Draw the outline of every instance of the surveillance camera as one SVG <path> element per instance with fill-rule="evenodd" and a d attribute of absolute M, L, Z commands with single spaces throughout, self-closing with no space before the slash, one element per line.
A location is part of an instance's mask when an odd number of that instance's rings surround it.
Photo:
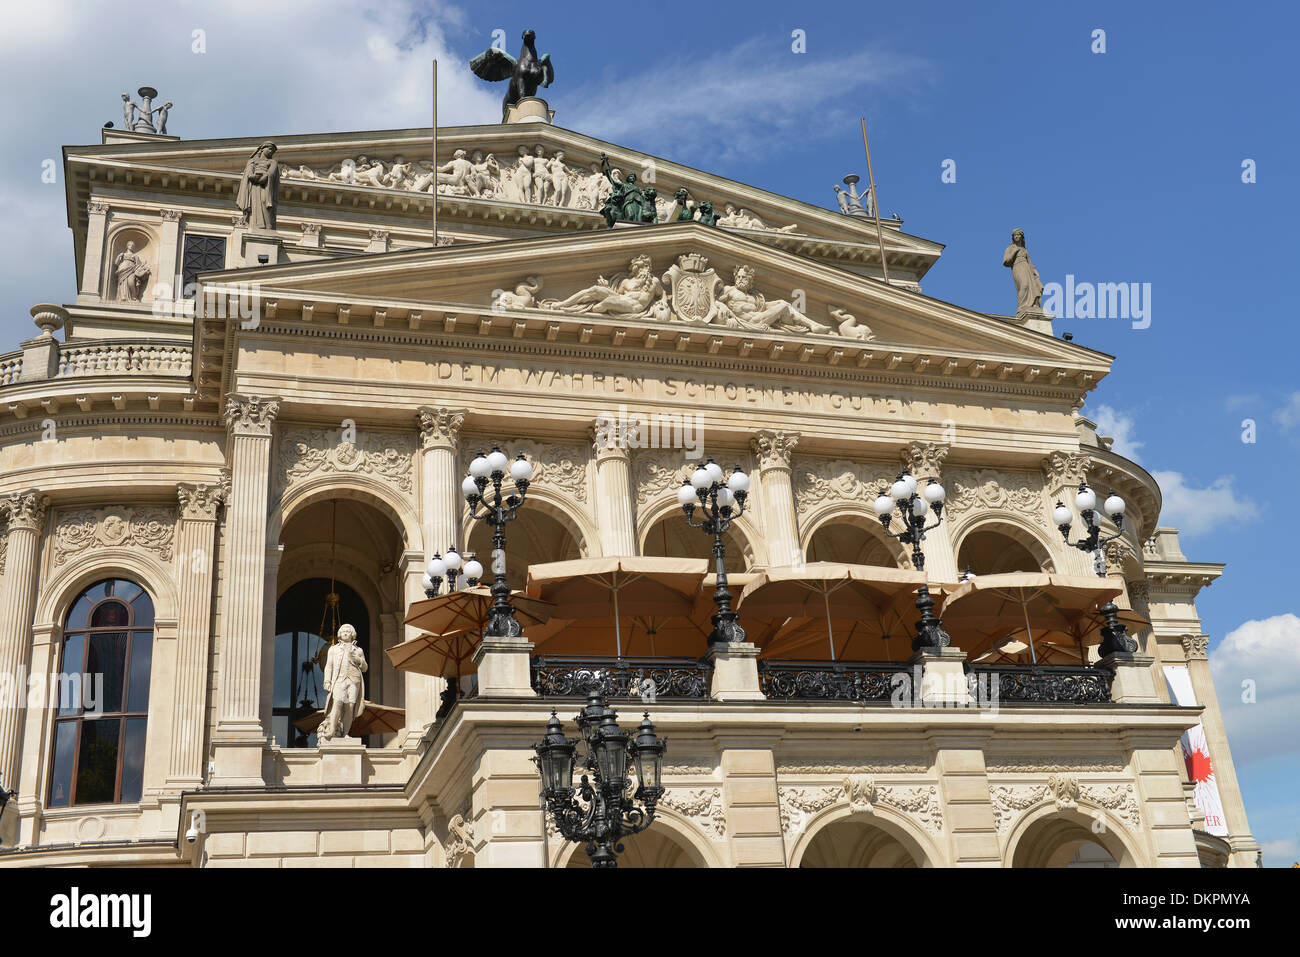
<path fill-rule="evenodd" d="M 191 826 L 187 831 L 185 835 L 186 842 L 190 844 L 195 844 L 199 836 L 199 832 L 195 827 Z"/>

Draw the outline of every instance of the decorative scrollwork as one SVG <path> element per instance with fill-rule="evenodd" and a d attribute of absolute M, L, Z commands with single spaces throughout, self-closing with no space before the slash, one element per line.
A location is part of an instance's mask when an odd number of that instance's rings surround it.
<path fill-rule="evenodd" d="M 881 664 L 776 661 L 763 659 L 759 663 L 759 681 L 762 692 L 768 699 L 805 699 L 865 701 L 890 701 L 895 686 L 894 675 L 900 671 L 897 665 Z"/>
<path fill-rule="evenodd" d="M 1002 702 L 1069 704 L 1081 705 L 1110 703 L 1113 674 L 1107 670 L 1093 667 L 1068 667 L 1064 666 L 1034 667 L 1007 665 L 977 665 L 972 665 L 973 677 L 987 675 L 990 682 L 996 680 L 996 693 L 990 688 L 989 695 Z"/>
<path fill-rule="evenodd" d="M 707 699 L 711 670 L 708 664 L 691 659 L 641 658 L 608 658 L 540 656 L 532 660 L 532 686 L 540 697 L 576 697 L 588 694 L 594 683 L 605 698 L 637 698 L 649 704 L 660 698 Z"/>

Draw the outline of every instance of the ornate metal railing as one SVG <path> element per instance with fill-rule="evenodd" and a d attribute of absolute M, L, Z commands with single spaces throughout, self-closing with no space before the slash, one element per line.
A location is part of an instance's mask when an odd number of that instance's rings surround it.
<path fill-rule="evenodd" d="M 662 658 L 537 656 L 531 663 L 532 686 L 540 697 L 578 697 L 586 695 L 591 682 L 598 683 L 605 698 L 636 698 L 649 702 L 660 699 L 707 699 L 709 695 L 711 668 L 706 662 L 688 658 Z"/>
<path fill-rule="evenodd" d="M 1055 704 L 1103 704 L 1112 702 L 1112 672 L 1096 667 L 1061 666 L 983 665 L 971 665 L 968 676 L 979 683 L 979 696 L 992 701 Z M 985 681 L 989 682 L 987 687 L 982 686 Z"/>
<path fill-rule="evenodd" d="M 897 683 L 893 676 L 902 673 L 909 673 L 908 665 L 899 663 L 804 661 L 761 659 L 758 664 L 760 689 L 768 699 L 844 700 L 861 702 L 890 701 Z"/>

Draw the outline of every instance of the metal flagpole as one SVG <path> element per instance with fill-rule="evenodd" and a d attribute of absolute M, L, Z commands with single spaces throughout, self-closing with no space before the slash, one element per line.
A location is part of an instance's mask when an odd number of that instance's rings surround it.
<path fill-rule="evenodd" d="M 874 216 L 881 259 L 882 272 L 884 281 L 888 283 L 888 277 L 885 248 L 879 214 L 879 203 L 874 178 L 865 122 L 865 118 L 860 118 L 862 132 L 868 167 L 869 184 L 872 200 Z"/>
<path fill-rule="evenodd" d="M 438 236 L 437 223 L 437 130 L 438 116 L 437 93 L 437 61 L 435 57 L 432 62 L 432 160 L 434 168 L 434 179 L 431 197 L 433 228 L 433 247 L 437 247 Z"/>

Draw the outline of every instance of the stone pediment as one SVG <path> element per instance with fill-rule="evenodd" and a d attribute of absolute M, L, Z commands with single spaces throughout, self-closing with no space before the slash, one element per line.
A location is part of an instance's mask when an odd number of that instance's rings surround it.
<path fill-rule="evenodd" d="M 681 351 L 693 341 L 716 352 L 722 340 L 757 341 L 781 345 L 774 351 L 806 361 L 817 355 L 836 364 L 847 356 L 861 366 L 871 362 L 933 374 L 1049 381 L 1070 377 L 1089 388 L 1109 367 L 1109 356 L 1007 322 L 694 223 L 623 227 L 595 233 L 404 251 L 257 269 L 262 294 L 282 315 L 306 302 L 315 319 L 343 310 L 343 321 L 355 323 L 377 311 L 389 322 L 414 313 L 435 321 L 470 322 L 485 331 L 496 325 L 520 338 L 531 328 L 546 330 L 547 337 L 611 335 L 618 341 L 677 343 Z M 243 270 L 209 274 L 208 281 L 237 283 L 249 277 Z"/>

